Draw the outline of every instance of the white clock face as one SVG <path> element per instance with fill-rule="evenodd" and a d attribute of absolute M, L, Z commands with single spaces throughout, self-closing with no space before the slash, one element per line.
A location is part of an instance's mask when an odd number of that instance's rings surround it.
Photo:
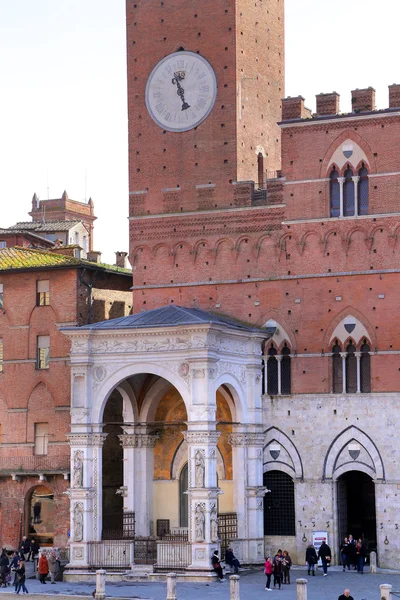
<path fill-rule="evenodd" d="M 169 131 L 178 132 L 187 131 L 197 126 L 208 116 L 212 109 L 216 98 L 217 87 L 215 74 L 210 64 L 201 56 L 193 52 L 180 51 L 169 55 L 160 61 L 155 67 L 149 77 L 146 88 L 146 106 L 153 120 L 162 128 Z"/>

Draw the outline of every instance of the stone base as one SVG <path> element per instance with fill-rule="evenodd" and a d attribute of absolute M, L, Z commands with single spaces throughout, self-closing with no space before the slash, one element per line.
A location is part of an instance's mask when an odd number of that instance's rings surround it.
<path fill-rule="evenodd" d="M 137 572 L 133 570 L 115 571 L 107 572 L 105 578 L 107 583 L 132 582 L 145 582 L 149 581 L 148 576 L 152 571 L 152 566 L 147 567 L 151 571 L 139 571 Z M 64 571 L 63 581 L 73 583 L 92 583 L 95 587 L 96 583 L 96 572 L 87 570 L 86 571 L 80 570 L 72 571 L 74 570 Z"/>
<path fill-rule="evenodd" d="M 177 582 L 186 583 L 210 583 L 214 581 L 218 581 L 218 578 L 212 570 L 212 572 L 208 571 L 185 570 L 185 573 L 176 573 L 176 578 Z M 167 576 L 167 572 L 163 573 L 153 573 L 148 576 L 148 582 L 162 582 L 166 581 Z M 175 572 L 172 567 L 169 572 Z"/>

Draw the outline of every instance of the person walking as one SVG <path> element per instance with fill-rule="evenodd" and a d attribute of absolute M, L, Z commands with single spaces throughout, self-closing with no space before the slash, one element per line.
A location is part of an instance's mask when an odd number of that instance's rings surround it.
<path fill-rule="evenodd" d="M 17 583 L 17 575 L 16 570 L 18 569 L 19 563 L 19 555 L 17 551 L 14 551 L 9 565 L 11 570 L 14 574 L 13 586 L 16 587 Z"/>
<path fill-rule="evenodd" d="M 292 565 L 292 561 L 290 556 L 288 552 L 284 550 L 283 555 L 282 563 L 283 577 L 283 584 L 290 584 L 290 569 Z"/>
<path fill-rule="evenodd" d="M 23 536 L 19 547 L 20 549 L 20 554 L 21 558 L 25 561 L 27 557 L 29 562 L 30 546 L 30 542 L 29 538 L 26 537 L 28 536 Z"/>
<path fill-rule="evenodd" d="M 47 554 L 43 551 L 40 557 L 38 566 L 39 578 L 39 579 L 42 584 L 46 584 L 45 580 L 49 572 L 49 566 L 48 561 L 46 555 Z"/>
<path fill-rule="evenodd" d="M 270 557 L 268 556 L 265 563 L 264 568 L 264 572 L 266 576 L 266 585 L 265 590 L 270 591 L 272 591 L 271 586 L 271 578 L 273 571 L 273 565 Z"/>
<path fill-rule="evenodd" d="M 309 544 L 306 549 L 306 551 L 305 560 L 308 565 L 308 574 L 309 576 L 311 571 L 314 577 L 315 575 L 315 565 L 317 564 L 318 560 L 317 554 L 315 548 L 313 544 Z"/>
<path fill-rule="evenodd" d="M 348 539 L 349 538 L 345 537 L 341 545 L 340 552 L 343 571 L 345 571 L 347 565 L 350 571 L 349 554 L 350 550 L 349 545 Z"/>
<path fill-rule="evenodd" d="M 212 566 L 218 577 L 221 582 L 226 581 L 224 577 L 222 568 L 218 554 L 218 550 L 215 550 L 211 558 L 211 560 Z"/>
<path fill-rule="evenodd" d="M 338 600 L 354 600 L 350 593 L 349 589 L 345 589 L 343 594 L 338 597 Z"/>
<path fill-rule="evenodd" d="M 9 561 L 5 548 L 3 548 L 0 559 L 0 571 L 1 583 L 1 587 L 7 587 L 7 576 L 9 573 L 10 569 L 9 565 Z"/>
<path fill-rule="evenodd" d="M 53 549 L 50 553 L 48 560 L 50 576 L 51 578 L 51 584 L 55 584 L 55 577 L 58 571 L 58 563 L 56 553 L 57 552 Z"/>
<path fill-rule="evenodd" d="M 19 594 L 19 593 L 22 587 L 22 589 L 23 593 L 27 594 L 29 593 L 25 585 L 26 578 L 25 569 L 25 562 L 23 559 L 19 559 L 18 567 L 16 571 L 17 579 L 17 584 L 15 590 L 15 594 Z"/>
<path fill-rule="evenodd" d="M 356 551 L 357 565 L 357 569 L 359 573 L 363 574 L 364 565 L 365 561 L 365 557 L 366 553 L 365 546 L 361 538 L 359 538 L 356 544 Z"/>
<path fill-rule="evenodd" d="M 356 546 L 356 542 L 351 533 L 348 537 L 349 547 L 349 555 L 348 559 L 349 561 L 349 565 L 353 566 L 354 570 L 358 569 L 357 568 L 357 563 Z"/>
<path fill-rule="evenodd" d="M 273 562 L 273 568 L 274 584 L 273 586 L 275 590 L 277 583 L 280 590 L 281 589 L 282 577 L 282 564 L 283 558 L 282 551 L 280 548 L 275 556 Z"/>
<path fill-rule="evenodd" d="M 323 541 L 320 547 L 318 554 L 318 558 L 320 558 L 322 562 L 323 572 L 323 576 L 326 577 L 327 575 L 327 567 L 331 560 L 331 550 L 330 548 L 325 541 Z"/>

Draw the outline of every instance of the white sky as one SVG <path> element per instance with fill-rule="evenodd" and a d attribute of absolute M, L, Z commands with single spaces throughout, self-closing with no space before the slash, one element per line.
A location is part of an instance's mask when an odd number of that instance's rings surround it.
<path fill-rule="evenodd" d="M 65 188 L 74 200 L 93 198 L 98 219 L 95 224 L 95 248 L 103 251 L 103 259 L 113 263 L 115 250 L 128 250 L 128 196 L 125 34 L 125 0 L 0 0 L 0 108 L 0 164 L 1 208 L 0 227 L 7 227 L 18 221 L 27 220 L 34 191 L 42 198 L 60 197 Z M 341 111 L 350 111 L 350 89 L 372 86 L 377 90 L 377 108 L 388 107 L 388 84 L 400 82 L 398 66 L 400 56 L 398 26 L 400 15 L 400 1 L 394 0 L 286 0 L 286 95 L 304 95 L 308 107 L 315 109 L 315 93 L 334 91 L 341 93 Z"/>

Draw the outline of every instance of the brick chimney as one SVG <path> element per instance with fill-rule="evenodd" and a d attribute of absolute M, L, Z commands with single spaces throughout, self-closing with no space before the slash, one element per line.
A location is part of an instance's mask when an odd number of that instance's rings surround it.
<path fill-rule="evenodd" d="M 287 97 L 282 100 L 282 120 L 284 121 L 289 120 L 309 118 L 313 115 L 309 109 L 304 106 L 304 99 L 301 95 L 297 97 Z"/>
<path fill-rule="evenodd" d="M 371 87 L 368 88 L 352 90 L 352 109 L 354 113 L 363 112 L 375 110 L 376 107 L 375 102 L 375 89 Z"/>
<path fill-rule="evenodd" d="M 400 84 L 393 84 L 389 86 L 389 108 L 396 108 L 400 107 Z"/>
<path fill-rule="evenodd" d="M 101 252 L 97 251 L 89 251 L 91 252 L 87 252 L 87 260 L 96 263 L 100 263 L 101 261 Z"/>
<path fill-rule="evenodd" d="M 115 251 L 116 259 L 116 263 L 115 263 L 117 267 L 126 268 L 127 268 L 127 257 L 128 253 L 126 252 L 117 251 L 116 253 Z"/>
<path fill-rule="evenodd" d="M 336 91 L 331 93 L 323 93 L 316 95 L 316 111 L 317 115 L 321 116 L 328 115 L 335 115 L 339 113 L 339 106 L 340 96 Z"/>

